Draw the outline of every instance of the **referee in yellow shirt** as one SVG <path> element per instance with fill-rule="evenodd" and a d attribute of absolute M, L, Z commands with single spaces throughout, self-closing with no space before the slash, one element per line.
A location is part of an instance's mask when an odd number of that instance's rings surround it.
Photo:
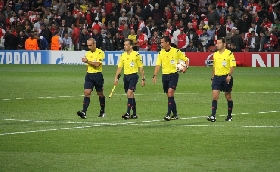
<path fill-rule="evenodd" d="M 77 112 L 77 115 L 84 119 L 86 118 L 86 114 L 88 107 L 90 103 L 90 97 L 94 87 L 99 97 L 100 107 L 100 113 L 98 117 L 105 117 L 105 97 L 103 93 L 103 87 L 104 81 L 102 71 L 102 61 L 104 60 L 105 56 L 104 52 L 100 49 L 96 48 L 96 42 L 93 38 L 89 38 L 87 41 L 87 45 L 89 49 L 89 50 L 82 59 L 82 63 L 83 62 L 87 64 L 87 73 L 85 77 L 84 88 L 84 95 L 83 108 L 82 110 Z"/>
<path fill-rule="evenodd" d="M 225 92 L 225 96 L 227 100 L 228 110 L 228 114 L 226 119 L 224 120 L 228 121 L 232 121 L 232 115 L 233 103 L 231 95 L 231 93 L 233 85 L 233 78 L 232 76 L 234 68 L 236 65 L 235 57 L 231 51 L 225 48 L 226 46 L 226 42 L 224 38 L 219 38 L 221 39 L 218 39 L 216 44 L 217 48 L 217 50 L 213 55 L 214 62 L 213 65 L 212 75 L 211 79 L 212 83 L 212 112 L 211 116 L 208 116 L 207 119 L 208 121 L 215 122 L 216 120 L 217 100 L 218 102 L 220 91 L 221 91 Z"/>
<path fill-rule="evenodd" d="M 178 49 L 170 46 L 171 42 L 171 41 L 169 37 L 165 36 L 161 39 L 161 43 L 162 49 L 158 54 L 156 65 L 154 72 L 153 79 L 153 83 L 156 83 L 156 77 L 159 71 L 161 65 L 162 67 L 162 81 L 164 93 L 166 93 L 168 98 L 168 110 L 166 115 L 163 120 L 171 121 L 169 120 L 174 120 L 178 119 L 176 104 L 175 100 L 174 99 L 174 93 L 176 89 L 179 77 L 179 75 L 176 68 L 177 63 L 181 60 L 185 62 L 186 64 L 182 72 L 185 73 L 188 67 L 188 58 Z M 173 116 L 170 117 L 170 116 L 172 110 Z"/>
<path fill-rule="evenodd" d="M 145 86 L 145 79 L 142 60 L 140 54 L 137 52 L 133 50 L 133 41 L 129 39 L 126 39 L 124 43 L 124 48 L 125 52 L 121 55 L 118 65 L 118 68 L 116 72 L 114 84 L 115 83 L 116 86 L 118 83 L 118 76 L 121 72 L 123 67 L 124 69 L 124 76 L 123 80 L 124 84 L 124 89 L 127 95 L 127 100 L 128 98 L 127 105 L 127 112 L 121 117 L 125 119 L 130 119 L 130 118 L 134 119 L 138 118 L 137 114 L 136 113 L 136 103 L 135 99 L 134 92 L 136 89 L 136 85 L 138 81 L 139 78 L 138 73 L 138 67 L 141 74 L 142 82 L 142 87 Z M 133 111 L 133 113 L 130 117 L 130 112 L 131 108 Z"/>

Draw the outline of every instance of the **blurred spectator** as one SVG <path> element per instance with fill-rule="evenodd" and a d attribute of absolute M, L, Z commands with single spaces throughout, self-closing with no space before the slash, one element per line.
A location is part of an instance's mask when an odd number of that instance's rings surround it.
<path fill-rule="evenodd" d="M 123 35 L 121 35 L 118 33 L 117 32 L 114 38 L 113 37 L 114 46 L 114 50 L 119 51 L 123 51 L 124 49 L 124 39 Z"/>
<path fill-rule="evenodd" d="M 232 29 L 234 26 L 234 24 L 231 18 L 231 17 L 228 16 L 227 20 L 225 24 L 226 28 L 226 33 L 229 33 Z"/>
<path fill-rule="evenodd" d="M 234 21 L 238 19 L 237 15 L 234 11 L 232 6 L 231 5 L 228 9 L 228 11 L 226 15 L 226 18 L 230 17 L 231 21 Z"/>
<path fill-rule="evenodd" d="M 189 43 L 189 40 L 187 34 L 184 33 L 184 28 L 180 28 L 180 33 L 177 37 L 178 44 L 177 42 L 177 48 L 179 49 L 183 52 L 185 52 L 185 50 Z"/>
<path fill-rule="evenodd" d="M 80 30 L 77 26 L 75 22 L 74 24 L 71 25 L 72 30 L 73 30 L 71 39 L 72 39 L 74 45 L 74 49 L 75 51 L 80 50 L 79 41 Z"/>
<path fill-rule="evenodd" d="M 255 35 L 255 31 L 253 29 L 251 32 L 251 35 L 248 39 L 248 44 L 249 52 L 258 52 L 259 49 L 260 39 L 259 37 Z"/>
<path fill-rule="evenodd" d="M 4 50 L 5 48 L 4 44 L 5 40 L 3 35 L 1 38 L 0 36 L 0 50 Z"/>
<path fill-rule="evenodd" d="M 49 44 L 51 41 L 52 34 L 51 36 L 49 29 L 45 27 L 47 26 L 43 23 L 41 23 L 40 26 L 40 31 L 41 29 L 40 36 L 43 36 L 48 42 Z"/>
<path fill-rule="evenodd" d="M 205 51 L 206 53 L 206 51 L 208 48 L 210 44 L 210 39 L 211 41 L 210 35 L 208 34 L 206 29 L 204 28 L 202 29 L 203 33 L 201 34 L 199 39 L 202 45 L 204 53 Z"/>
<path fill-rule="evenodd" d="M 95 39 L 96 44 L 96 48 L 102 49 L 100 48 L 102 48 L 102 44 L 103 38 L 101 34 L 100 33 L 99 34 L 97 30 L 93 30 L 92 38 Z"/>
<path fill-rule="evenodd" d="M 224 12 L 222 12 L 220 16 L 220 19 L 219 20 L 221 25 L 225 25 L 226 21 L 226 17 Z"/>
<path fill-rule="evenodd" d="M 134 51 L 138 51 L 137 42 L 137 34 L 136 34 L 134 29 L 131 29 L 130 32 L 129 36 L 128 34 L 128 39 L 132 40 L 134 45 L 133 44 L 133 49 Z"/>
<path fill-rule="evenodd" d="M 4 37 L 6 32 L 5 29 L 3 29 L 3 26 L 0 22 L 0 39 L 3 35 Z"/>
<path fill-rule="evenodd" d="M 8 30 L 5 35 L 4 38 L 5 40 L 4 45 L 6 50 L 16 50 L 17 48 L 17 41 L 16 41 L 17 39 L 15 35 L 10 31 L 12 30 Z"/>
<path fill-rule="evenodd" d="M 200 23 L 198 30 L 197 29 L 196 33 L 200 38 L 200 35 L 203 33 L 202 28 L 203 30 L 203 25 L 201 24 Z"/>
<path fill-rule="evenodd" d="M 51 47 L 50 45 L 51 50 L 60 50 L 62 46 L 63 42 L 62 38 L 60 36 L 58 31 L 56 31 L 52 37 L 51 42 Z"/>
<path fill-rule="evenodd" d="M 246 13 L 245 12 L 242 16 L 241 20 L 239 22 L 239 28 L 238 28 L 241 34 L 245 34 L 248 30 L 251 24 L 251 22 L 248 18 L 248 14 Z"/>
<path fill-rule="evenodd" d="M 188 33 L 187 34 L 189 41 L 189 42 L 193 42 L 194 46 L 196 47 L 199 43 L 199 35 L 198 37 L 197 32 L 196 34 L 194 29 L 190 29 Z"/>
<path fill-rule="evenodd" d="M 128 19 L 126 15 L 125 11 L 122 11 L 121 13 L 121 17 L 119 17 L 118 21 L 118 25 L 121 25 L 123 22 L 124 21 L 126 22 L 123 24 L 126 24 Z"/>
<path fill-rule="evenodd" d="M 239 6 L 238 5 L 235 9 L 235 13 L 237 17 L 238 18 L 232 21 L 235 21 L 238 19 L 241 19 L 243 12 L 241 11 Z"/>
<path fill-rule="evenodd" d="M 148 38 L 146 34 L 145 34 L 141 32 L 143 31 L 139 30 L 137 32 L 137 45 L 139 49 L 139 51 L 147 51 L 148 49 Z"/>
<path fill-rule="evenodd" d="M 233 43 L 231 43 L 230 46 L 230 50 L 233 52 L 242 52 L 242 50 L 240 49 L 241 48 L 237 46 Z"/>
<path fill-rule="evenodd" d="M 209 23 L 217 23 L 219 20 L 219 16 L 217 12 L 214 8 L 213 5 L 209 5 L 208 9 L 207 18 Z"/>
<path fill-rule="evenodd" d="M 38 42 L 37 39 L 37 35 L 36 37 L 34 33 L 33 30 L 30 34 L 28 39 L 26 39 L 25 44 L 25 50 L 39 50 Z"/>
<path fill-rule="evenodd" d="M 122 29 L 122 34 L 124 37 L 124 39 L 128 38 L 128 36 L 130 33 L 130 31 L 127 24 L 125 24 L 124 27 L 123 31 Z"/>
<path fill-rule="evenodd" d="M 277 31 L 280 31 L 280 17 L 276 19 L 275 20 L 275 24 L 273 24 L 273 27 L 275 27 L 279 30 Z"/>
<path fill-rule="evenodd" d="M 160 42 L 161 39 L 158 34 L 158 31 L 155 31 L 154 30 L 153 35 L 149 41 L 150 49 L 149 47 L 150 51 L 160 51 L 161 47 Z"/>
<path fill-rule="evenodd" d="M 26 49 L 25 48 L 25 42 L 28 37 L 26 36 L 28 35 L 24 35 L 26 34 L 22 31 L 21 30 L 17 38 L 17 49 L 22 50 Z"/>
<path fill-rule="evenodd" d="M 194 44 L 191 40 L 189 44 L 186 48 L 186 52 L 197 52 L 198 51 L 197 46 L 196 48 Z"/>
<path fill-rule="evenodd" d="M 148 39 L 148 41 L 151 37 L 150 24 L 151 26 L 150 21 L 147 21 L 146 24 L 142 29 L 142 34 L 143 32 L 146 36 L 147 34 Z"/>
<path fill-rule="evenodd" d="M 265 33 L 264 32 L 260 32 L 260 43 L 258 52 L 264 52 L 264 44 L 266 40 Z"/>
<path fill-rule="evenodd" d="M 225 26 L 220 24 L 221 23 L 217 23 L 216 25 L 216 29 L 217 33 L 216 34 L 217 38 L 225 37 L 226 35 L 226 30 Z"/>
<path fill-rule="evenodd" d="M 49 44 L 47 40 L 42 36 L 39 36 L 39 44 L 40 50 L 48 50 L 49 46 Z"/>
<path fill-rule="evenodd" d="M 224 8 L 221 7 L 223 6 L 217 6 L 217 12 L 220 17 L 221 17 L 221 16 L 223 13 L 225 17 L 226 11 Z"/>
<path fill-rule="evenodd" d="M 67 50 L 71 51 L 69 50 L 74 50 L 73 45 L 73 43 L 71 37 L 67 34 L 69 33 L 65 33 L 65 34 L 62 40 L 63 40 L 62 49 L 67 51 Z"/>
<path fill-rule="evenodd" d="M 209 46 L 213 46 L 214 44 L 215 37 L 216 33 L 216 25 L 213 24 L 215 23 L 211 23 L 209 29 L 208 28 L 207 32 L 210 37 L 209 44 Z"/>
<path fill-rule="evenodd" d="M 80 50 L 88 50 L 87 41 L 90 37 L 91 36 L 87 33 L 87 29 L 82 29 L 82 33 L 81 33 L 79 38 Z"/>
<path fill-rule="evenodd" d="M 230 42 L 237 46 L 238 47 L 242 49 L 244 48 L 244 46 L 242 38 L 238 33 L 235 27 L 234 27 L 231 32 L 230 35 L 231 35 Z"/>
<path fill-rule="evenodd" d="M 75 21 L 75 19 L 70 11 L 68 11 L 67 13 L 67 17 L 66 15 L 64 19 L 65 20 L 65 24 L 67 27 L 71 27 L 72 23 L 76 22 Z"/>
<path fill-rule="evenodd" d="M 110 32 L 109 31 L 103 40 L 103 44 L 102 48 L 103 46 L 102 50 L 105 51 L 114 51 L 115 49 L 114 48 L 114 44 L 113 39 Z"/>

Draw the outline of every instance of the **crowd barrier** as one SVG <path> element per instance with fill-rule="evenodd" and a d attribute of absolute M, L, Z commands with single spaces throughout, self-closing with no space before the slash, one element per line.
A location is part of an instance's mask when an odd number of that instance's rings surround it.
<path fill-rule="evenodd" d="M 84 65 L 80 58 L 85 55 L 85 51 L 49 51 L 45 50 L 35 51 L 9 50 L 0 50 L 0 64 L 57 64 L 80 65 Z M 261 52 L 239 52 L 234 54 L 239 66 L 250 67 L 279 67 L 279 52 L 271 52 L 267 53 Z M 186 56 L 190 59 L 190 66 L 211 66 L 213 62 L 212 57 L 213 53 L 209 52 L 186 52 Z M 102 65 L 117 65 L 120 56 L 122 52 L 118 51 L 105 51 L 105 58 Z M 138 52 L 141 54 L 143 63 L 146 66 L 155 66 L 156 61 L 158 53 L 156 52 Z"/>

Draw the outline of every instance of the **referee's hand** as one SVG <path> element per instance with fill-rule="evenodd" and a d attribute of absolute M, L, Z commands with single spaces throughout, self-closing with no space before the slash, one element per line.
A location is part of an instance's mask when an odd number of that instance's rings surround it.
<path fill-rule="evenodd" d="M 82 57 L 82 62 L 87 63 L 88 61 L 86 57 Z"/>
<path fill-rule="evenodd" d="M 231 76 L 229 74 L 226 79 L 227 84 L 229 84 L 230 80 L 231 80 Z"/>
<path fill-rule="evenodd" d="M 185 66 L 182 71 L 182 73 L 185 73 L 187 70 L 187 66 Z"/>
<path fill-rule="evenodd" d="M 156 76 L 153 76 L 152 82 L 155 84 L 156 84 Z"/>
<path fill-rule="evenodd" d="M 141 84 L 143 88 L 145 85 L 145 80 L 144 81 L 143 79 Z"/>
<path fill-rule="evenodd" d="M 115 86 L 118 85 L 118 78 L 115 78 L 114 83 Z"/>

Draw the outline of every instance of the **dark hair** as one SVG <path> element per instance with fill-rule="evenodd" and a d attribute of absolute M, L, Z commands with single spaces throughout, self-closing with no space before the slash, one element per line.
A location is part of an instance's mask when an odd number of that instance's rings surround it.
<path fill-rule="evenodd" d="M 216 40 L 221 40 L 223 42 L 221 43 L 226 43 L 226 41 L 224 37 L 221 37 Z"/>
<path fill-rule="evenodd" d="M 164 42 L 169 42 L 170 45 L 171 41 L 171 40 L 169 36 L 162 36 L 164 37 L 160 38 L 164 40 Z"/>
<path fill-rule="evenodd" d="M 129 39 L 125 39 L 125 43 L 126 41 L 130 43 L 129 44 L 131 47 L 133 44 L 133 40 Z"/>

